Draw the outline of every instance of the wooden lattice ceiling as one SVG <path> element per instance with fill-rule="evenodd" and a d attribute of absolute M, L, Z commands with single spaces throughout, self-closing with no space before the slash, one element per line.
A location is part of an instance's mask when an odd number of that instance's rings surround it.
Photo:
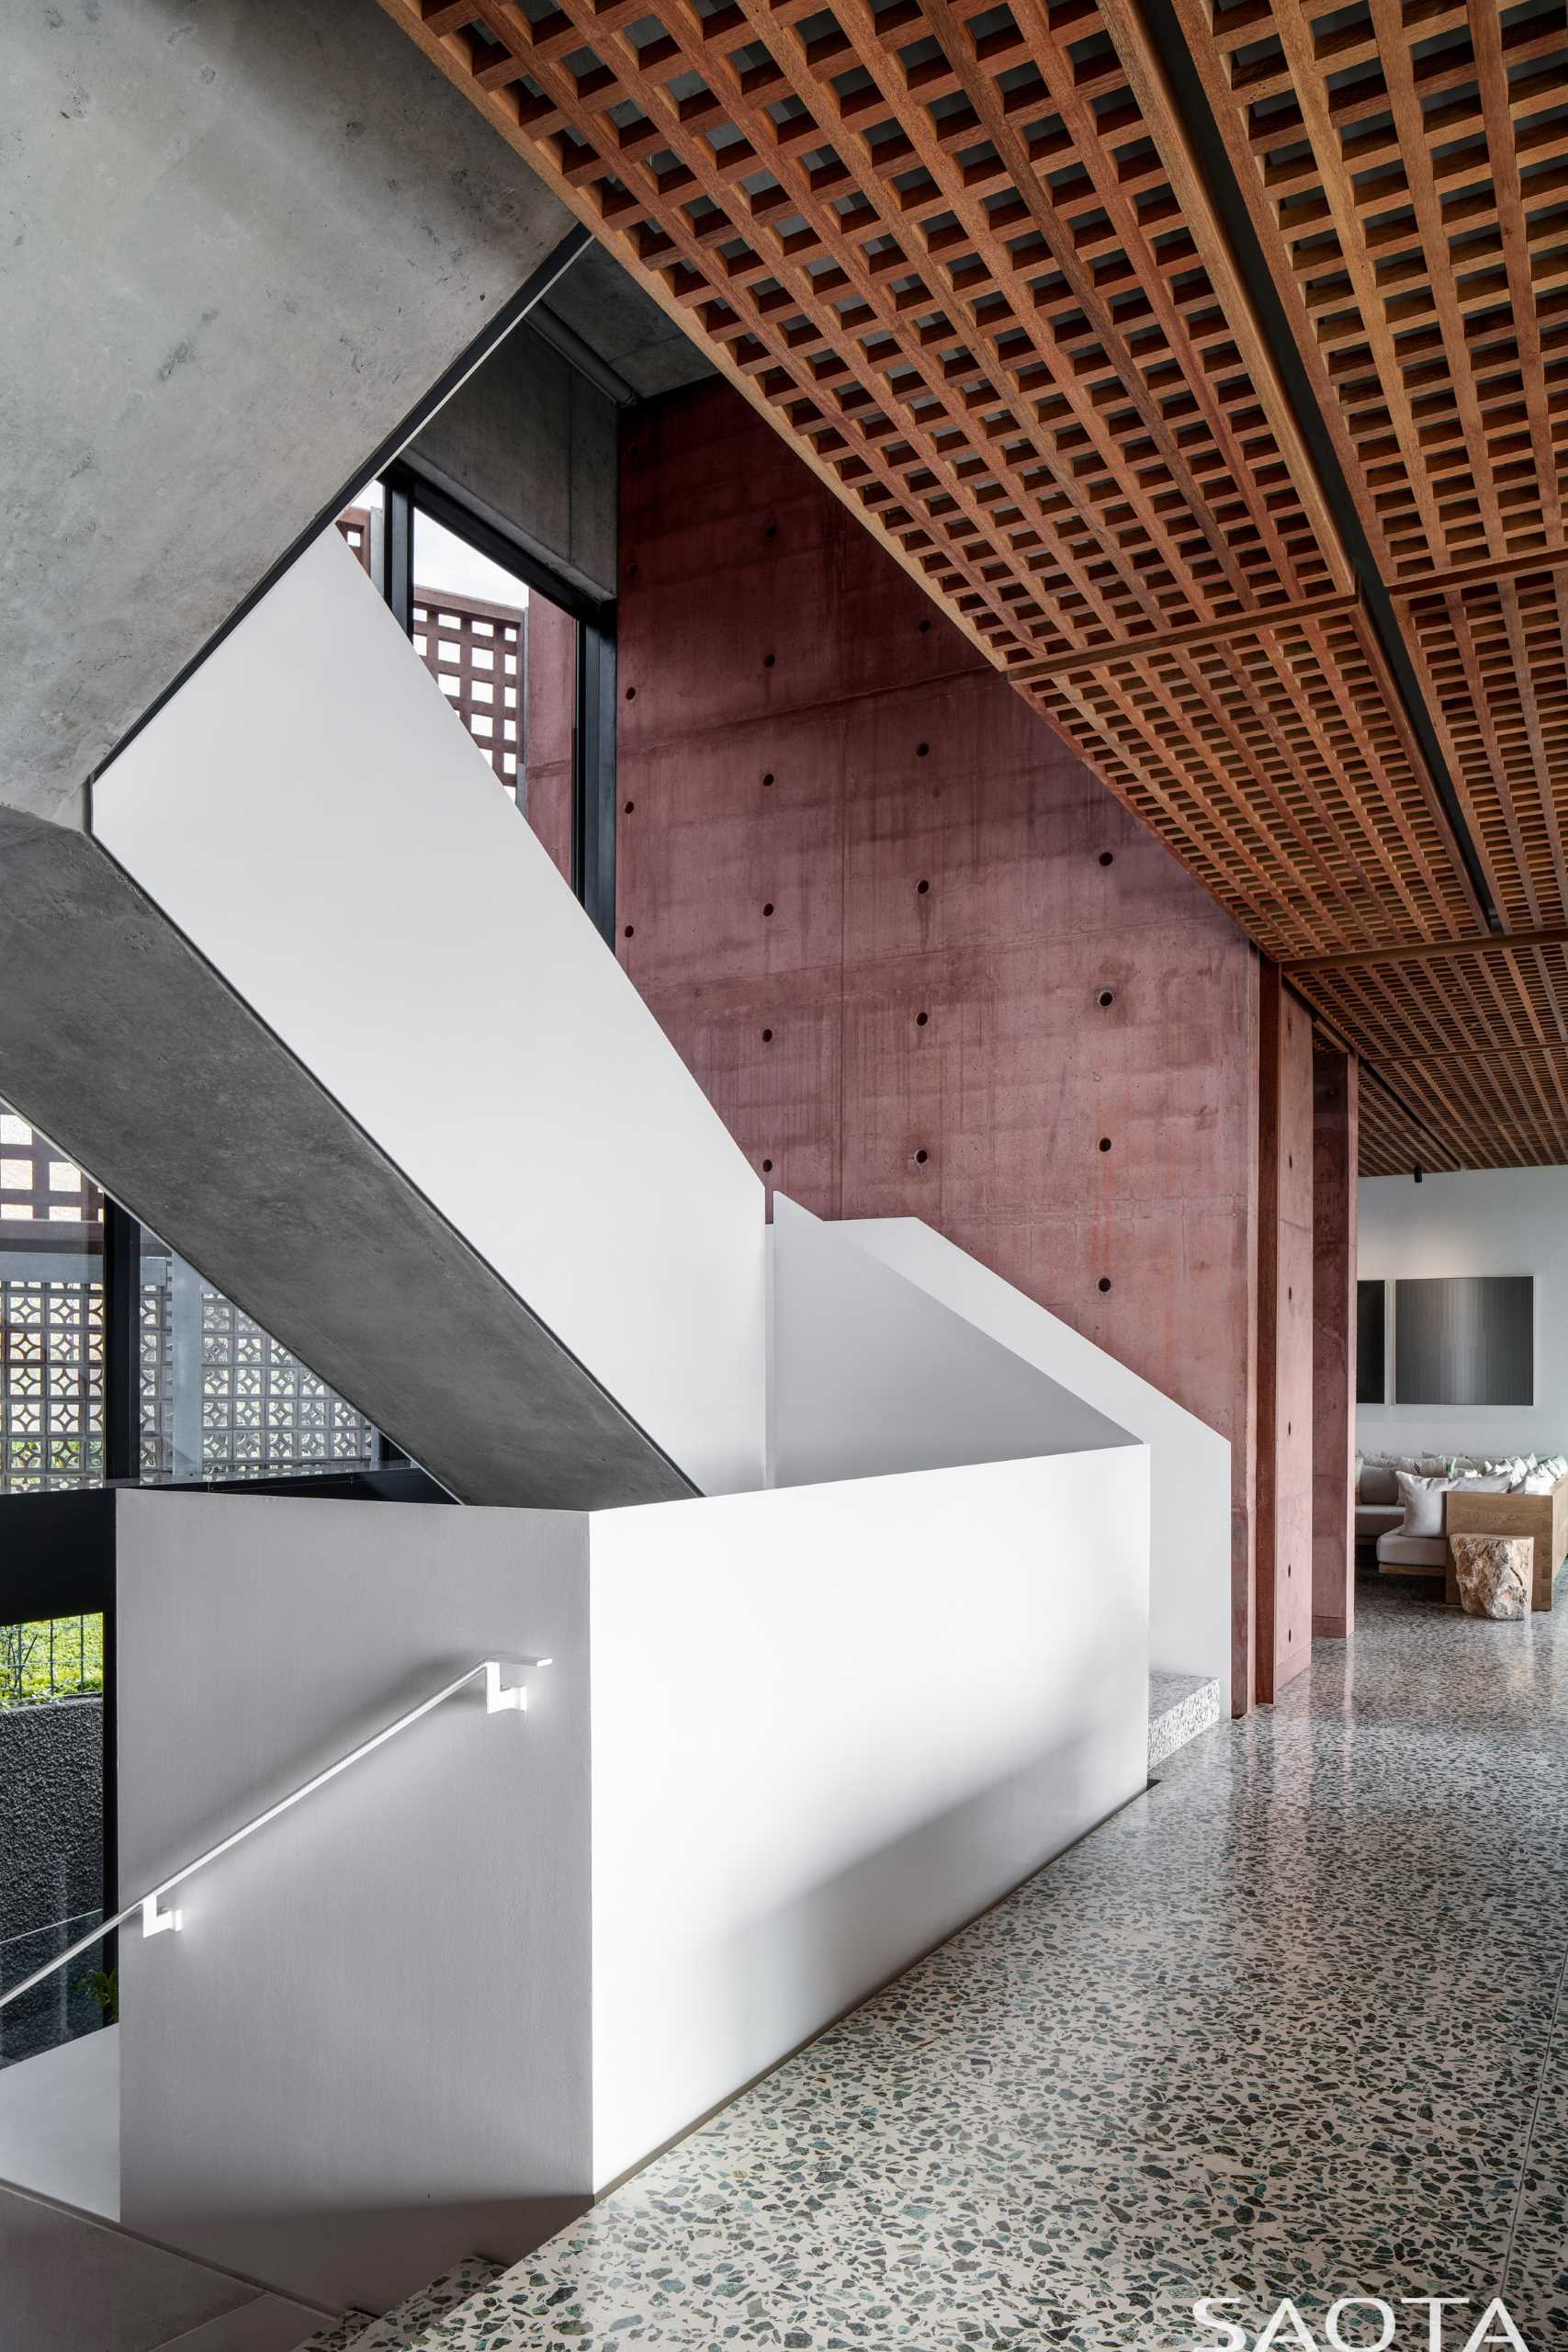
<path fill-rule="evenodd" d="M 1495 933 L 1568 933 L 1568 555 L 1561 483 L 1568 421 L 1568 18 L 1562 0 L 1355 0 L 1348 7 L 1291 0 L 385 0 L 381 2 L 1041 711 L 1290 974 L 1336 1034 L 1366 1055 L 1363 1164 L 1371 1170 L 1568 1161 L 1568 967 L 1561 940 L 1507 947 Z"/>

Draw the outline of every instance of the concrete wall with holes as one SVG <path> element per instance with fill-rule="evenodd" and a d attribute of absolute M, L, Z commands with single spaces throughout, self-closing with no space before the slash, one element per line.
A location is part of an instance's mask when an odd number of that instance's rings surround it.
<path fill-rule="evenodd" d="M 1257 964 L 1231 921 L 1048 729 L 730 389 L 714 384 L 678 395 L 634 417 L 623 431 L 620 548 L 619 929 L 625 965 L 761 1175 L 824 1217 L 915 1216 L 926 1221 L 1232 1442 L 1234 1598 L 1243 1637 L 1250 1577 L 1250 1309 L 1255 1238 Z"/>

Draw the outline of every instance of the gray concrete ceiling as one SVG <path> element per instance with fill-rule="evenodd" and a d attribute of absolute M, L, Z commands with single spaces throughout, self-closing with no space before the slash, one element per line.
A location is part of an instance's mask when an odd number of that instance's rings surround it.
<path fill-rule="evenodd" d="M 0 508 L 6 514 L 0 613 L 7 675 L 0 705 L 0 804 L 79 823 L 84 780 L 573 225 L 561 205 L 426 64 L 372 0 L 208 1 L 175 12 L 163 0 L 65 1 L 9 17 L 0 91 L 0 226 L 6 332 L 0 338 Z"/>
<path fill-rule="evenodd" d="M 597 244 L 588 248 L 549 295 L 543 308 L 590 348 L 638 399 L 653 398 L 717 373 L 709 358 L 634 281 L 610 252 Z"/>

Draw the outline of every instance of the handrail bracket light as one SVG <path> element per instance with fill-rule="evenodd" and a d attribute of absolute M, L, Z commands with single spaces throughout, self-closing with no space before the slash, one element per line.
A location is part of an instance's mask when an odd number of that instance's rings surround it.
<path fill-rule="evenodd" d="M 141 1926 L 144 1938 L 166 1931 L 180 1931 L 183 1922 L 183 1912 L 177 1907 L 167 1909 L 160 1908 L 160 1895 L 155 1893 L 144 1897 L 141 1905 Z"/>
<path fill-rule="evenodd" d="M 549 1657 L 524 1659 L 510 1663 L 493 1659 L 485 1661 L 485 1690 L 487 1713 L 491 1713 L 506 1710 L 525 1712 L 527 1703 L 526 1681 L 529 1671 L 551 1664 Z M 510 1678 L 504 1684 L 502 1677 Z"/>
<path fill-rule="evenodd" d="M 140 1909 L 143 1938 L 181 1929 L 184 1916 L 178 1907 L 164 1907 L 164 1899 L 187 1880 L 376 1750 L 483 1676 L 487 1713 L 526 1712 L 528 1676 L 553 1662 L 548 1657 L 486 1660 L 470 1668 L 204 1852 L 141 1900 L 132 1901 L 16 1984 L 0 1991 L 0 2009 L 15 2001 L 116 1929 L 131 1922 Z"/>

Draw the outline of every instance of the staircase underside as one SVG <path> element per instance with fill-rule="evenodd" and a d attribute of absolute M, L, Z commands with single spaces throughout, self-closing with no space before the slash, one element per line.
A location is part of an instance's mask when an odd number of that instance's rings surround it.
<path fill-rule="evenodd" d="M 0 1080 L 5 1094 L 107 1187 L 465 1501 L 583 1510 L 690 1494 L 690 1483 L 89 838 L 0 810 Z"/>
<path fill-rule="evenodd" d="M 14 165 L 6 190 L 7 335 L 0 345 L 0 499 L 7 518 L 0 620 L 10 664 L 0 716 L 0 1091 L 96 1179 L 465 1500 L 583 1508 L 688 1493 L 689 1483 L 84 830 L 91 779 L 294 545 L 313 527 L 560 246 L 571 216 L 428 71 L 371 0 L 277 0 L 265 10 L 217 0 L 175 20 L 157 0 L 110 8 L 28 12 L 8 40 L 0 137 Z M 221 802 L 231 747 L 214 742 L 208 783 Z M 343 974 L 344 1023 L 366 1018 L 352 969 Z M 288 910 L 278 910 L 277 955 L 291 955 Z"/>

